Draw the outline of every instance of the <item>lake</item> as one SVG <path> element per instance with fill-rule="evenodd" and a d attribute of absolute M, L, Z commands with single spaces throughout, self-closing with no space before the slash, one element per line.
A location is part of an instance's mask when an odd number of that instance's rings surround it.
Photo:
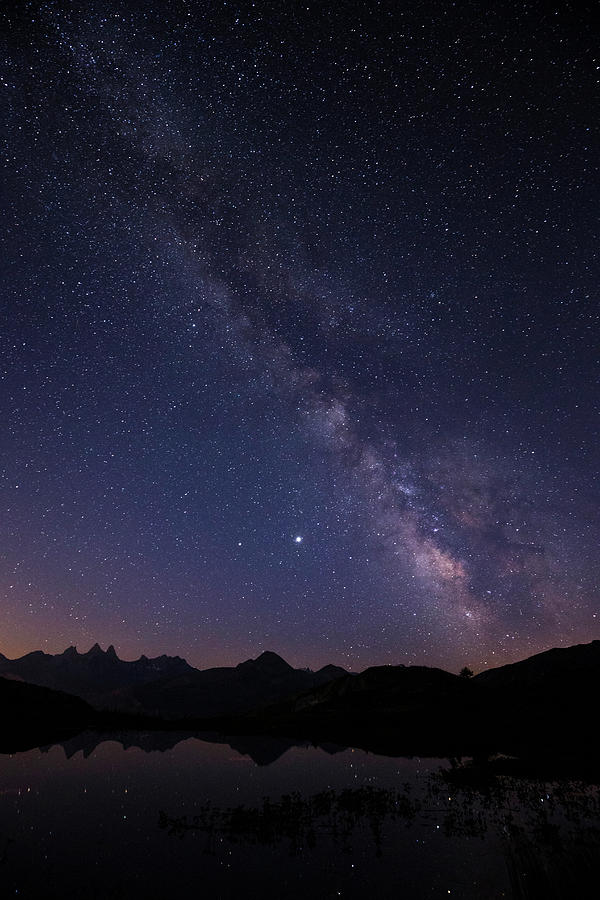
<path fill-rule="evenodd" d="M 60 745 L 0 757 L 0 897 L 138 898 L 188 897 L 227 898 L 405 898 L 548 898 L 597 896 L 600 822 L 598 787 L 574 781 L 541 782 L 504 776 L 487 779 L 462 777 L 470 771 L 446 760 L 389 758 L 347 748 L 302 746 L 260 738 L 241 738 L 230 745 L 181 735 L 151 733 L 103 739 L 87 733 Z"/>

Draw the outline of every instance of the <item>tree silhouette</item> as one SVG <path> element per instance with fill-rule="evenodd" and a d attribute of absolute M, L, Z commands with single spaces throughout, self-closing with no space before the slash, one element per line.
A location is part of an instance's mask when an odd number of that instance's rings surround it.
<path fill-rule="evenodd" d="M 469 678 L 473 677 L 473 672 L 470 668 L 466 667 L 463 667 L 459 673 L 460 677 L 467 678 Z"/>

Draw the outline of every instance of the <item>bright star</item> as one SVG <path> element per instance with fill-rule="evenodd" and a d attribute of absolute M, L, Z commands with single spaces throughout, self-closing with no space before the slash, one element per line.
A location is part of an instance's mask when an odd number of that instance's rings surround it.
<path fill-rule="evenodd" d="M 297 544 L 298 544 L 302 543 L 303 539 L 303 537 L 301 536 L 297 536 L 294 538 L 294 542 Z"/>

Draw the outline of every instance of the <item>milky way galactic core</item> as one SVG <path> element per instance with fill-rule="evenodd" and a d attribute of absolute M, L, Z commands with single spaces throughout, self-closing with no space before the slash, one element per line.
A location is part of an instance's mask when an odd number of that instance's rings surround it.
<path fill-rule="evenodd" d="M 297 665 L 406 663 L 482 669 L 555 645 L 598 638 L 598 117 L 593 99 L 599 79 L 589 9 L 584 5 L 499 2 L 485 9 L 474 3 L 133 3 L 58 2 L 5 6 L 0 89 L 4 125 L 0 385 L 0 591 L 3 619 L 0 649 L 5 655 L 114 643 L 122 657 L 177 652 L 196 665 L 230 664 L 272 648 Z"/>

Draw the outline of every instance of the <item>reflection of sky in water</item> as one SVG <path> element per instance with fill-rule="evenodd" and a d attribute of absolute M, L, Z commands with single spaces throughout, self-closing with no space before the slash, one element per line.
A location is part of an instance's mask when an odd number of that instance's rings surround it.
<path fill-rule="evenodd" d="M 318 748 L 291 747 L 270 765 L 259 766 L 229 746 L 186 739 L 169 751 L 146 753 L 135 747 L 125 750 L 114 741 L 99 744 L 86 759 L 81 751 L 67 759 L 63 747 L 0 757 L 0 873 L 8 895 L 24 897 L 50 896 L 123 897 L 201 894 L 217 898 L 238 896 L 240 892 L 267 897 L 378 897 L 446 897 L 477 898 L 522 897 L 519 879 L 550 877 L 532 870 L 532 840 L 545 842 L 538 870 L 549 848 L 560 856 L 561 803 L 530 786 L 488 797 L 489 807 L 438 778 L 441 761 L 395 759 L 349 750 L 329 754 Z M 297 792 L 294 816 L 308 816 L 307 825 L 296 828 L 296 840 L 278 839 L 276 818 L 259 835 L 243 827 L 231 830 L 232 817 L 226 808 L 241 806 L 259 811 L 266 796 L 277 806 L 283 795 Z M 337 811 L 314 815 L 313 795 L 329 791 Z M 340 818 L 338 799 L 347 788 L 359 805 Z M 210 842 L 204 827 L 207 807 L 216 823 Z M 393 797 L 408 798 L 417 812 L 407 815 Z M 360 797 L 385 798 L 376 815 L 372 803 L 365 806 Z M 589 792 L 583 792 L 589 816 Z M 257 752 L 268 753 L 265 744 Z"/>

